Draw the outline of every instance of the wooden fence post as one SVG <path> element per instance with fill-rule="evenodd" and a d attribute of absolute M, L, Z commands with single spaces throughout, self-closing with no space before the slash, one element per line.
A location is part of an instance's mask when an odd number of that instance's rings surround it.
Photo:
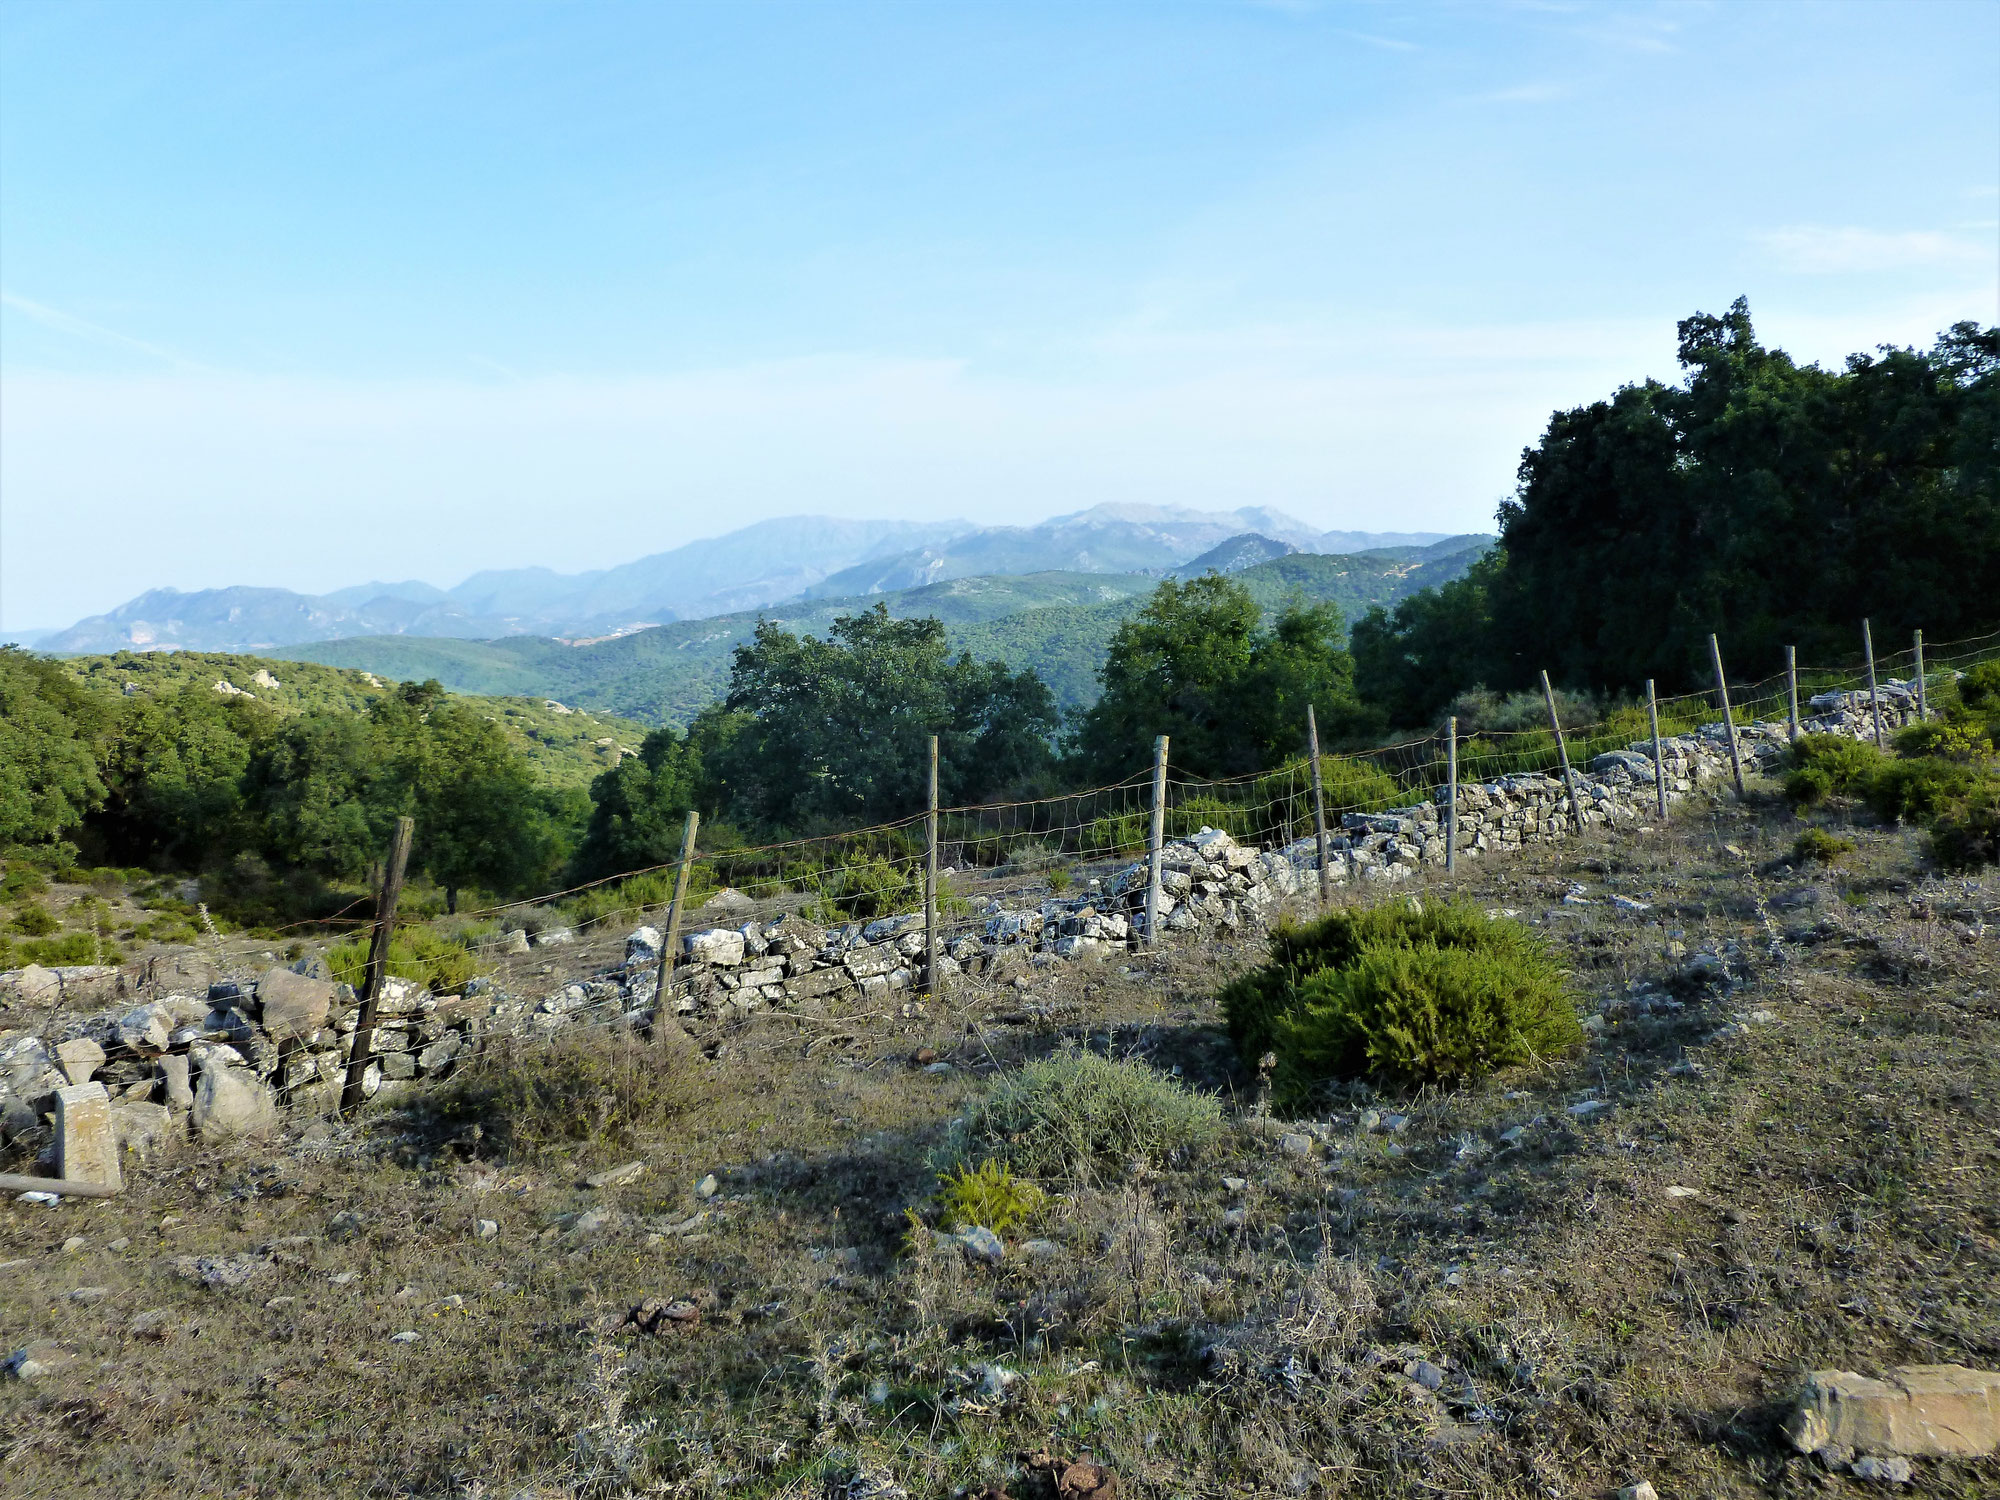
<path fill-rule="evenodd" d="M 1448 798 L 1446 813 L 1446 852 L 1445 865 L 1447 874 L 1455 873 L 1456 863 L 1458 807 L 1458 740 L 1456 715 L 1448 718 L 1448 751 L 1447 764 Z"/>
<path fill-rule="evenodd" d="M 686 815 L 679 859 L 665 933 L 662 942 L 656 986 L 654 1032 L 657 1040 L 669 1035 L 669 1028 L 678 1029 L 677 1015 L 672 1006 L 672 987 L 682 920 L 700 815 L 691 809 Z"/>
<path fill-rule="evenodd" d="M 371 1055 L 376 1003 L 385 980 L 393 926 L 413 837 L 414 819 L 402 816 L 395 826 L 380 892 L 362 992 L 340 1102 L 340 1110 L 344 1114 L 357 1110 L 363 1101 L 363 1080 Z"/>
<path fill-rule="evenodd" d="M 1149 869 L 1146 902 L 1146 943 L 1150 949 L 1159 943 L 1163 841 L 1166 795 L 1166 777 L 1169 737 L 1163 735 L 1156 738 L 1152 786 L 1152 801 L 1149 840 Z"/>
<path fill-rule="evenodd" d="M 1923 650 L 1924 645 L 1922 629 L 1917 629 L 1914 633 L 1914 663 L 1916 676 L 1918 716 L 1920 721 L 1928 721 L 1927 688 Z"/>
<path fill-rule="evenodd" d="M 1800 717 L 1797 674 L 1796 647 L 1788 645 L 1785 649 L 1788 690 L 1789 724 L 1789 739 L 1795 743 L 1800 735 Z"/>
<path fill-rule="evenodd" d="M 1560 763 L 1575 831 L 1580 835 L 1584 826 L 1580 804 L 1548 673 L 1544 670 L 1540 673 L 1546 705 L 1558 748 Z"/>
<path fill-rule="evenodd" d="M 929 740 L 927 842 L 925 878 L 925 928 L 926 962 L 924 995 L 932 999 L 941 993 L 938 950 L 938 909 L 937 905 L 939 810 L 939 736 L 933 735 Z"/>
<path fill-rule="evenodd" d="M 1319 905 L 1323 912 L 1330 903 L 1329 840 L 1325 816 L 1321 755 L 1314 706 L 1308 703 L 1307 709 L 1309 748 L 1318 870 Z"/>
<path fill-rule="evenodd" d="M 1710 633 L 1711 653 L 1735 785 L 1740 801 L 1746 795 L 1737 737 L 1730 705 L 1717 634 Z"/>
<path fill-rule="evenodd" d="M 1863 618 L 1864 649 L 1873 721 L 1874 740 L 1878 750 L 1884 748 L 1884 737 L 1876 666 L 1872 643 L 1872 635 L 1869 619 Z"/>
<path fill-rule="evenodd" d="M 1664 769 L 1662 740 L 1660 732 L 1654 679 L 1647 679 L 1646 686 L 1648 713 L 1652 740 L 1657 808 L 1659 816 L 1664 819 L 1668 814 L 1666 781 Z"/>

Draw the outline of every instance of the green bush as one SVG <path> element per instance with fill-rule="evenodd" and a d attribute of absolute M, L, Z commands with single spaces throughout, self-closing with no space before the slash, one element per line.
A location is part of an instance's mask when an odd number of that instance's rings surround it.
<path fill-rule="evenodd" d="M 1928 757 L 1893 760 L 1882 765 L 1860 791 L 1871 812 L 1884 821 L 1928 822 L 1947 806 L 1964 798 L 1980 779 L 1979 770 L 1963 762 Z"/>
<path fill-rule="evenodd" d="M 1308 924 L 1280 928 L 1274 935 L 1272 961 L 1226 986 L 1219 1000 L 1243 1058 L 1276 1052 L 1280 1091 L 1297 1101 L 1328 1080 L 1367 1077 L 1400 1084 L 1467 1079 L 1564 1050 L 1581 1042 L 1582 1032 L 1555 959 L 1531 931 L 1513 922 L 1488 920 L 1478 909 L 1455 903 L 1409 901 L 1331 913 Z"/>
<path fill-rule="evenodd" d="M 2000 661 L 1988 661 L 1972 668 L 1956 683 L 1961 704 L 1975 712 L 2000 711 Z"/>
<path fill-rule="evenodd" d="M 59 930 L 61 924 L 48 910 L 37 902 L 27 901 L 20 905 L 9 925 L 12 931 L 28 937 L 44 937 Z"/>
<path fill-rule="evenodd" d="M 1134 1159 L 1154 1164 L 1193 1156 L 1218 1139 L 1222 1129 L 1222 1107 L 1215 1097 L 1191 1092 L 1169 1077 L 1138 1062 L 1111 1060 L 1087 1051 L 1068 1051 L 1027 1065 L 1001 1078 L 953 1127 L 939 1151 L 935 1165 L 947 1172 L 974 1161 L 995 1160 L 1026 1177 L 1051 1182 L 1087 1183 L 1105 1171 L 1120 1176 Z"/>
<path fill-rule="evenodd" d="M 1047 1195 L 1033 1182 L 1019 1177 L 1004 1164 L 989 1157 L 976 1167 L 962 1163 L 955 1172 L 941 1174 L 939 1198 L 943 1221 L 949 1226 L 983 1226 L 1001 1235 L 1025 1222 L 1045 1204 Z"/>
<path fill-rule="evenodd" d="M 1964 796 L 1941 811 L 1931 826 L 1931 852 L 1937 863 L 1949 869 L 1967 871 L 1991 864 L 2000 864 L 2000 779 L 1989 776 L 1970 788 Z"/>
<path fill-rule="evenodd" d="M 1983 727 L 1972 723 L 1933 721 L 1908 726 L 1896 733 L 1894 740 L 1897 753 L 1905 757 L 1926 757 L 1976 764 L 1994 755 L 1994 744 Z"/>
<path fill-rule="evenodd" d="M 1815 862 L 1830 864 L 1836 863 L 1856 848 L 1855 840 L 1831 834 L 1820 828 L 1808 828 L 1799 834 L 1793 846 L 1792 859 L 1795 864 Z"/>
<path fill-rule="evenodd" d="M 0 971 L 32 964 L 51 967 L 103 964 L 116 965 L 124 963 L 124 954 L 118 947 L 90 932 L 71 932 L 58 937 L 18 939 L 0 936 Z"/>
<path fill-rule="evenodd" d="M 392 936 L 387 967 L 390 975 L 422 982 L 438 995 L 458 991 L 484 967 L 473 947 L 481 934 L 471 930 L 445 931 L 426 925 L 399 928 Z M 365 982 L 370 936 L 365 932 L 328 949 L 326 956 L 332 979 L 360 989 Z"/>
<path fill-rule="evenodd" d="M 1809 735 L 1801 737 L 1792 748 L 1793 769 L 1785 784 L 1786 795 L 1795 805 L 1815 805 L 1831 795 L 1858 797 L 1864 795 L 1871 780 L 1887 762 L 1886 757 L 1871 744 L 1842 735 Z"/>

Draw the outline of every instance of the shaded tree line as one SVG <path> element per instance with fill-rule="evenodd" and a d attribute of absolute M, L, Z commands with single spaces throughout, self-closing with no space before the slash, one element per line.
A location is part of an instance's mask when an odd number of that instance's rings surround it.
<path fill-rule="evenodd" d="M 1457 693 L 1478 684 L 1503 690 L 1531 686 L 1540 670 L 1580 691 L 1629 691 L 1650 676 L 1669 692 L 1706 682 L 1708 633 L 1722 636 L 1732 663 L 1774 671 L 1790 643 L 1809 661 L 1851 658 L 1864 615 L 1882 640 L 1904 641 L 1918 627 L 1936 641 L 2000 627 L 2000 330 L 1958 323 L 1925 352 L 1898 348 L 1851 356 L 1838 371 L 1803 364 L 1759 342 L 1741 298 L 1722 316 L 1696 315 L 1678 324 L 1682 383 L 1627 385 L 1605 400 L 1553 416 L 1541 440 L 1522 455 L 1517 494 L 1499 507 L 1500 544 L 1460 580 L 1367 613 L 1352 634 L 1359 692 L 1401 726 L 1432 722 Z"/>

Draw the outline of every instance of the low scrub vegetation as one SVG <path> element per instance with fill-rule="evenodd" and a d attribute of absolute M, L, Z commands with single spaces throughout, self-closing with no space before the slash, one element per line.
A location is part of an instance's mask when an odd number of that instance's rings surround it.
<path fill-rule="evenodd" d="M 462 1061 L 449 1084 L 427 1097 L 431 1126 L 470 1141 L 479 1156 L 524 1164 L 547 1158 L 571 1159 L 579 1149 L 629 1150 L 642 1136 L 657 1132 L 691 1107 L 698 1092 L 692 1066 L 662 1053 L 631 1035 L 582 1030 L 547 1041 L 504 1040 Z"/>
<path fill-rule="evenodd" d="M 1230 1029 L 1246 1059 L 1275 1053 L 1279 1090 L 1290 1102 L 1302 1102 L 1327 1083 L 1365 1078 L 1400 1085 L 1463 1081 L 1568 1050 L 1583 1038 L 1559 965 L 1535 935 L 1512 921 L 1492 920 L 1468 905 L 1411 901 L 1343 911 L 1274 934 L 1272 961 L 1231 983 L 1219 997 Z"/>
<path fill-rule="evenodd" d="M 940 1154 L 940 1165 L 947 1173 L 973 1161 L 996 1160 L 1014 1172 L 1042 1182 L 1077 1184 L 1123 1175 L 1134 1161 L 1157 1164 L 1189 1158 L 1215 1142 L 1223 1130 L 1221 1105 L 1216 1098 L 1194 1092 L 1140 1062 L 1114 1060 L 1086 1051 L 1071 1051 L 1029 1064 L 1003 1078 L 954 1125 Z"/>
<path fill-rule="evenodd" d="M 1834 865 L 1857 848 L 1855 840 L 1830 833 L 1821 828 L 1808 828 L 1795 839 L 1791 857 L 1795 864 L 1821 863 Z"/>
<path fill-rule="evenodd" d="M 974 1166 L 964 1164 L 940 1177 L 939 1203 L 942 1221 L 948 1225 L 982 1226 L 1003 1234 L 1022 1225 L 1043 1207 L 1048 1197 L 1035 1183 L 1019 1176 L 999 1161 L 989 1158 Z"/>
<path fill-rule="evenodd" d="M 1884 822 L 1906 822 L 1930 829 L 1932 857 L 1947 868 L 1970 869 L 2000 858 L 1995 842 L 1996 807 L 2000 807 L 2000 773 L 1989 728 L 1972 717 L 1964 704 L 1965 684 L 1961 683 L 1959 704 L 1945 703 L 1945 719 L 1911 726 L 1897 733 L 1894 754 L 1886 754 L 1865 742 L 1834 735 L 1805 736 L 1793 748 L 1793 767 L 1785 782 L 1786 794 L 1796 806 L 1819 806 L 1835 798 L 1858 803 Z M 1969 673 L 1974 702 L 1985 703 L 1984 679 Z"/>

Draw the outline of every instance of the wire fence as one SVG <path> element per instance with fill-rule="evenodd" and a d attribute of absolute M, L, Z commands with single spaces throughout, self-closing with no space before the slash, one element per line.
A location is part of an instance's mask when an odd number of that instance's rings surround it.
<path fill-rule="evenodd" d="M 440 992 L 483 988 L 513 1014 L 501 1031 L 525 1045 L 594 1030 L 633 1031 L 652 1014 L 658 988 L 625 953 L 606 954 L 592 977 L 561 981 L 560 996 L 524 997 L 563 964 L 563 945 L 602 939 L 673 912 L 690 931 L 725 926 L 776 931 L 792 916 L 806 932 L 897 945 L 920 979 L 888 1001 L 904 1006 L 920 1001 L 930 942 L 940 954 L 1009 913 L 1079 909 L 1102 893 L 1107 911 L 1133 905 L 1134 878 L 1147 879 L 1156 816 L 1163 845 L 1219 829 L 1240 845 L 1282 850 L 1315 840 L 1322 823 L 1333 836 L 1370 814 L 1446 799 L 1453 735 L 1442 729 L 1395 743 L 1319 757 L 1320 797 L 1315 805 L 1312 758 L 1302 752 L 1272 769 L 1225 777 L 1190 775 L 1166 761 L 1108 785 L 1043 797 L 927 810 L 870 826 L 744 847 L 697 849 L 678 913 L 673 911 L 678 859 L 462 913 L 396 923 L 388 968 Z M 1604 751 L 1652 748 L 1646 698 L 1634 696 L 1581 723 L 1471 732 L 1455 739 L 1459 785 L 1560 773 L 1564 760 L 1583 771 Z M 1809 727 L 1815 698 L 1854 707 L 1871 686 L 1867 664 L 1792 668 L 1727 686 L 1730 719 L 1753 738 L 1789 737 L 1793 712 Z M 1722 696 L 1712 688 L 1653 700 L 1662 738 L 1716 737 Z M 2000 632 L 1922 648 L 1925 682 L 1933 693 L 1966 667 L 2000 658 Z M 1916 673 L 1915 642 L 1873 660 L 1875 694 L 1900 693 Z M 336 977 L 360 982 L 368 937 L 360 933 L 329 952 Z M 370 1051 L 409 1023 L 389 1005 Z M 373 918 L 350 918 L 337 926 L 368 927 Z M 326 1068 L 324 1052 L 297 1067 Z M 801 1027 L 822 1023 L 787 1011 Z M 413 1069 L 382 1055 L 379 1065 Z"/>

